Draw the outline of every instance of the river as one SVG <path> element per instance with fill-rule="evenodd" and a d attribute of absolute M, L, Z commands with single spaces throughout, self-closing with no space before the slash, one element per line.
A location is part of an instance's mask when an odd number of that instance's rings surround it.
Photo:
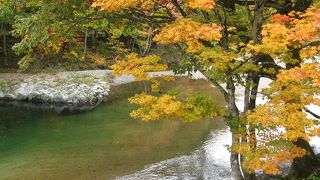
<path fill-rule="evenodd" d="M 110 179 L 230 179 L 231 173 L 229 161 L 229 153 L 226 146 L 231 142 L 229 132 L 222 120 L 206 120 L 188 123 L 172 120 L 166 120 L 144 123 L 138 120 L 134 120 L 129 117 L 130 111 L 135 108 L 125 100 L 121 100 L 110 103 L 102 104 L 95 109 L 87 112 L 77 113 L 67 113 L 59 114 L 53 111 L 36 110 L 13 106 L 0 105 L 0 179 Z"/>

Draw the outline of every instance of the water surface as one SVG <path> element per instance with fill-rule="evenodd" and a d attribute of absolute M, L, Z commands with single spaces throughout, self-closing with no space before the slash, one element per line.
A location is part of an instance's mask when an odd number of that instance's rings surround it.
<path fill-rule="evenodd" d="M 124 100 L 101 105 L 93 111 L 82 113 L 60 115 L 54 112 L 33 110 L 9 106 L 0 106 L 0 179 L 225 179 L 230 177 L 230 169 L 228 161 L 229 155 L 224 145 L 229 144 L 229 133 L 221 120 L 206 120 L 189 123 L 183 123 L 179 121 L 165 120 L 146 123 L 131 119 L 128 114 L 134 107 Z"/>

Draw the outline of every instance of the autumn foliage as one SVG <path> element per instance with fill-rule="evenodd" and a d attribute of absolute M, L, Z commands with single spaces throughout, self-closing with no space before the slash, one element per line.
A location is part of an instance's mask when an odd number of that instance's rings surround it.
<path fill-rule="evenodd" d="M 281 165 L 308 154 L 307 150 L 297 146 L 297 141 L 309 141 L 311 136 L 320 135 L 315 113 L 310 111 L 311 106 L 320 106 L 320 64 L 316 57 L 320 55 L 320 8 L 319 1 L 306 1 L 298 0 L 274 1 L 270 0 L 260 1 L 196 0 L 110 0 L 76 1 L 67 0 L 59 1 L 30 1 L 0 0 L 0 18 L 18 41 L 12 48 L 17 54 L 21 55 L 20 66 L 22 68 L 38 61 L 46 62 L 49 68 L 54 58 L 61 58 L 70 66 L 93 59 L 100 65 L 106 64 L 101 54 L 108 55 L 118 50 L 124 53 L 117 53 L 110 67 L 116 76 L 133 75 L 136 81 L 149 85 L 144 92 L 129 99 L 130 103 L 137 105 L 137 109 L 130 113 L 132 117 L 146 122 L 161 119 L 191 121 L 224 116 L 233 134 L 232 155 L 239 153 L 242 155 L 242 165 L 246 171 L 253 174 L 257 170 L 261 170 L 268 174 L 281 174 Z M 168 76 L 153 77 L 150 72 L 170 70 L 184 74 L 199 71 L 221 92 L 228 107 L 227 114 L 213 99 L 201 94 L 195 94 L 182 98 L 176 93 L 160 91 L 161 79 L 169 81 L 175 78 Z M 245 112 L 241 112 L 237 106 L 238 94 L 237 90 L 239 86 L 244 87 L 243 98 Z M 260 93 L 259 88 L 261 78 L 269 78 L 274 82 Z M 257 105 L 256 101 L 259 94 L 267 100 L 265 104 Z M 170 47 L 181 56 L 177 60 L 169 52 Z M 161 53 L 171 57 L 169 61 L 160 58 Z M 5 40 L 7 35 L 1 32 Z M 307 7 L 296 7 L 303 4 Z"/>
<path fill-rule="evenodd" d="M 290 49 L 302 48 L 300 53 L 302 58 L 314 57 L 319 51 L 319 46 L 307 46 L 311 43 L 315 41 L 319 41 L 320 37 L 320 10 L 315 8 L 311 7 L 304 13 L 299 13 L 293 12 L 288 15 L 273 15 L 269 24 L 264 25 L 262 33 L 263 37 L 261 45 L 255 46 L 249 45 L 249 47 L 256 52 L 266 53 L 275 56 L 282 55 L 290 52 Z"/>
<path fill-rule="evenodd" d="M 130 115 L 134 118 L 140 119 L 143 121 L 157 120 L 164 119 L 179 119 L 185 121 L 191 121 L 200 120 L 208 118 L 212 118 L 225 115 L 225 111 L 214 102 L 212 98 L 202 94 L 198 93 L 192 95 L 184 100 L 179 99 L 176 95 L 166 94 L 159 97 L 146 94 L 142 93 L 133 97 L 129 99 L 129 102 L 133 104 L 137 104 L 141 107 L 138 109 L 133 111 Z"/>
<path fill-rule="evenodd" d="M 216 0 L 204 0 L 200 1 L 198 0 L 187 0 L 187 3 L 188 7 L 195 9 L 198 9 L 203 10 L 208 12 L 212 10 L 214 7 L 216 3 Z"/>
<path fill-rule="evenodd" d="M 244 141 L 233 144 L 232 150 L 243 155 L 243 167 L 249 172 L 253 173 L 257 170 L 262 170 L 266 173 L 275 175 L 281 173 L 280 167 L 285 163 L 292 162 L 296 158 L 304 156 L 306 151 L 295 144 L 300 138 L 308 142 L 311 136 L 318 135 L 319 131 L 316 120 L 308 114 L 308 107 L 312 105 L 320 106 L 320 75 L 318 63 L 308 63 L 306 58 L 312 58 L 319 53 L 320 27 L 320 10 L 312 6 L 304 12 L 291 12 L 287 14 L 272 14 L 266 23 L 262 26 L 261 43 L 255 44 L 251 41 L 235 43 L 231 40 L 227 42 L 228 48 L 222 43 L 225 38 L 236 39 L 241 37 L 236 35 L 225 36 L 224 24 L 218 21 L 210 22 L 190 17 L 179 17 L 161 28 L 153 40 L 160 44 L 176 44 L 194 59 L 201 63 L 206 76 L 219 82 L 225 82 L 233 75 L 237 83 L 242 84 L 241 78 L 247 73 L 269 73 L 275 80 L 270 87 L 263 91 L 263 94 L 269 101 L 244 114 L 241 120 L 245 122 L 244 131 L 248 131 L 247 126 L 254 128 L 254 133 L 248 136 L 243 133 L 238 135 L 244 139 Z M 144 93 L 129 99 L 131 103 L 139 105 L 140 108 L 132 112 L 130 116 L 146 121 L 164 119 L 179 119 L 188 121 L 224 115 L 212 101 L 203 96 L 197 95 L 183 100 L 175 95 L 165 94 L 156 96 Z M 153 57 L 139 58 L 135 55 L 130 55 L 127 60 L 118 62 L 113 68 L 117 75 L 124 74 L 134 74 L 138 80 L 152 80 L 148 77 L 146 72 L 154 70 L 164 70 L 168 67 L 156 64 L 161 60 Z M 215 0 L 187 0 L 185 6 L 189 8 L 209 12 L 218 7 Z M 276 59 L 273 64 L 283 63 L 288 67 L 287 69 L 276 66 L 270 66 L 262 67 L 250 57 L 264 54 Z M 112 8 L 125 8 L 142 4 L 142 2 L 132 1 L 132 5 L 124 3 Z M 235 28 L 232 24 L 228 30 L 231 35 Z M 101 10 L 111 11 L 106 4 Z M 98 0 L 94 6 L 98 7 Z"/>
<path fill-rule="evenodd" d="M 204 48 L 204 47 L 200 41 L 202 40 L 209 41 L 218 41 L 221 37 L 221 27 L 216 24 L 206 24 L 195 21 L 191 19 L 182 18 L 177 20 L 169 25 L 163 28 L 161 31 L 154 39 L 156 42 L 164 44 L 170 44 L 183 43 L 187 45 L 187 51 L 191 53 L 198 52 Z"/>

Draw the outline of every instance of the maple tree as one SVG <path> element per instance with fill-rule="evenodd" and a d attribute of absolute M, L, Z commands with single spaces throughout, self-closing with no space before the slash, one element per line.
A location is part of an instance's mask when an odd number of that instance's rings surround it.
<path fill-rule="evenodd" d="M 262 170 L 268 174 L 279 174 L 281 164 L 291 161 L 306 154 L 305 150 L 294 143 L 301 139 L 308 141 L 308 137 L 315 135 L 319 131 L 315 128 L 316 122 L 312 119 L 308 118 L 304 110 L 305 106 L 317 103 L 316 95 L 319 87 L 305 84 L 301 85 L 301 81 L 294 81 L 287 78 L 285 82 L 283 78 L 292 73 L 290 69 L 302 66 L 300 71 L 309 66 L 302 64 L 306 58 L 313 57 L 319 53 L 318 45 L 319 35 L 319 10 L 315 7 L 308 8 L 312 3 L 305 3 L 303 7 L 300 2 L 285 1 L 289 6 L 280 5 L 275 2 L 263 1 L 245 2 L 233 1 L 232 5 L 223 1 L 203 0 L 191 0 L 186 2 L 172 1 L 173 6 L 177 8 L 174 13 L 180 12 L 180 16 L 176 15 L 170 23 L 161 27 L 154 40 L 161 44 L 175 44 L 188 55 L 189 61 L 194 70 L 200 71 L 206 76 L 208 80 L 220 90 L 228 104 L 228 114 L 229 124 L 233 133 L 233 150 L 244 156 L 243 167 L 249 173 L 245 175 L 252 178 L 255 170 Z M 133 103 L 138 104 L 141 108 L 133 112 L 131 116 L 145 120 L 156 120 L 162 117 L 170 118 L 179 116 L 184 103 L 177 100 L 175 96 L 163 95 L 159 97 L 145 94 L 140 94 L 129 100 Z M 257 90 L 261 77 L 266 77 L 275 80 L 268 92 L 269 102 L 256 108 L 256 102 Z M 96 6 L 109 13 L 138 8 L 146 1 L 131 1 L 121 7 L 112 5 L 113 1 L 102 1 Z M 236 102 L 235 89 L 238 84 L 245 86 L 244 100 L 245 104 L 245 114 L 241 117 Z M 227 12 L 226 7 L 238 11 L 247 13 L 247 17 L 242 20 L 236 19 L 237 15 Z M 237 154 L 233 154 L 230 161 L 237 161 Z M 278 133 L 271 132 L 277 132 L 279 128 L 284 128 L 286 132 Z M 199 10 L 188 13 L 188 8 Z M 115 65 L 114 70 L 122 67 Z M 259 131 L 257 139 L 255 131 Z M 240 28 L 246 28 L 242 33 Z M 286 63 L 284 68 L 280 63 Z M 220 85 L 226 83 L 226 88 Z M 145 7 L 142 11 L 149 11 Z M 197 120 L 198 116 L 192 119 Z M 263 20 L 267 16 L 267 21 Z M 314 77 L 304 77 L 309 79 Z"/>
<path fill-rule="evenodd" d="M 319 116 L 307 108 L 312 105 L 319 106 L 319 80 L 318 76 L 319 72 L 319 62 L 309 62 L 314 56 L 319 55 L 320 35 L 319 17 L 320 10 L 312 6 L 303 13 L 294 12 L 287 15 L 272 15 L 270 23 L 265 25 L 262 32 L 263 37 L 261 45 L 249 46 L 255 53 L 265 53 L 273 56 L 286 65 L 286 70 L 282 70 L 277 76 L 276 80 L 272 83 L 270 88 L 264 90 L 269 100 L 266 104 L 260 106 L 248 114 L 248 121 L 253 124 L 257 125 L 256 130 L 263 135 L 264 139 L 258 141 L 258 147 L 252 146 L 253 141 L 246 144 L 242 143 L 238 150 L 251 157 L 254 155 L 255 158 L 247 158 L 248 168 L 252 171 L 255 169 L 265 169 L 266 172 L 273 174 L 279 173 L 279 166 L 288 161 L 293 161 L 295 158 L 304 156 L 306 152 L 303 148 L 299 147 L 294 143 L 301 139 L 309 141 L 310 137 L 319 135 L 319 131 L 317 124 Z M 273 151 L 266 156 L 265 151 Z M 278 148 L 286 144 L 285 148 Z"/>

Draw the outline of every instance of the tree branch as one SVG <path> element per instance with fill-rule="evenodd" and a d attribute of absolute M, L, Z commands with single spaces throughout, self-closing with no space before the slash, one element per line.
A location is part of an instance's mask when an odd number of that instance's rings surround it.
<path fill-rule="evenodd" d="M 180 13 L 183 17 L 187 17 L 187 14 L 182 8 L 179 4 L 177 0 L 172 0 L 172 2 L 176 8 Z"/>
<path fill-rule="evenodd" d="M 315 113 L 306 108 L 304 108 L 306 112 L 310 114 L 314 117 L 320 120 L 320 115 L 318 115 Z"/>
<path fill-rule="evenodd" d="M 227 91 L 214 79 L 209 77 L 206 72 L 200 71 L 216 88 L 222 93 L 225 99 L 228 99 L 229 95 Z"/>

